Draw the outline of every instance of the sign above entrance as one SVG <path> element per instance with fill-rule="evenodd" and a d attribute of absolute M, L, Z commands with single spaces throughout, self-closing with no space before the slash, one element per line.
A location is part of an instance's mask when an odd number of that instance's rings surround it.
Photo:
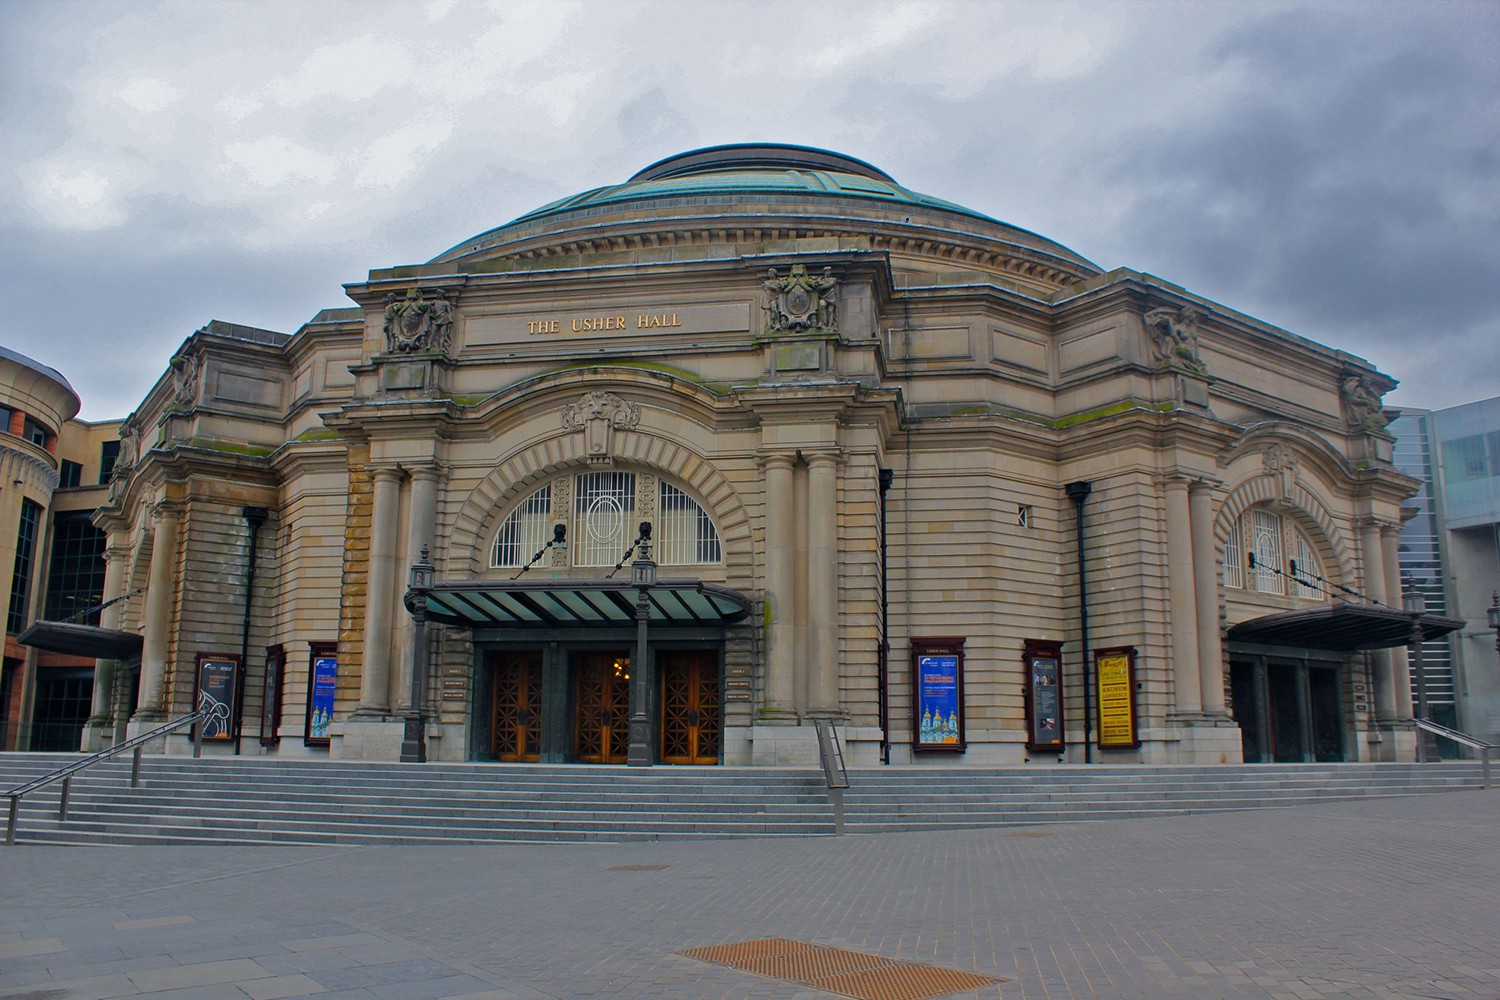
<path fill-rule="evenodd" d="M 474 316 L 465 320 L 465 346 L 470 347 L 492 344 L 600 337 L 629 336 L 658 333 L 686 334 L 747 333 L 750 328 L 750 308 L 746 303 L 692 305 L 653 303 L 649 304 L 588 306 L 577 304 L 558 309 L 539 309 L 505 315 Z"/>

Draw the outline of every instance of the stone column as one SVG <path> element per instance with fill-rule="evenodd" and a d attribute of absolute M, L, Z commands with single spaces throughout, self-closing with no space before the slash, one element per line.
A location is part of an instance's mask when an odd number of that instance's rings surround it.
<path fill-rule="evenodd" d="M 164 720 L 169 706 L 163 688 L 166 671 L 171 608 L 176 575 L 179 523 L 180 515 L 176 507 L 163 503 L 156 510 L 157 520 L 150 563 L 144 613 L 141 670 L 137 704 L 132 721 L 151 722 Z"/>
<path fill-rule="evenodd" d="M 1402 606 L 1402 587 L 1399 562 L 1399 527 L 1394 525 L 1381 525 L 1379 529 L 1382 556 L 1385 571 L 1387 602 L 1398 608 Z M 1403 646 L 1390 650 L 1392 679 L 1393 683 L 1396 718 L 1406 720 L 1414 718 L 1411 671 L 1408 647 Z"/>
<path fill-rule="evenodd" d="M 1212 488 L 1208 483 L 1199 482 L 1192 485 L 1189 492 L 1193 572 L 1196 610 L 1197 650 L 1200 679 L 1202 709 L 1206 714 L 1217 717 L 1227 717 L 1224 690 L 1224 673 L 1219 623 L 1218 576 L 1213 527 Z"/>
<path fill-rule="evenodd" d="M 1364 571 L 1362 591 L 1369 599 L 1388 605 L 1383 551 L 1380 542 L 1379 526 L 1374 521 L 1367 521 L 1361 525 L 1360 542 Z M 1377 722 L 1388 722 L 1396 719 L 1395 687 L 1391 666 L 1397 650 L 1381 649 L 1369 652 L 1374 683 L 1374 699 Z"/>
<path fill-rule="evenodd" d="M 793 457 L 784 453 L 765 457 L 766 495 L 765 541 L 766 560 L 767 646 L 765 700 L 761 715 L 767 719 L 795 719 L 795 692 L 793 626 L 794 618 L 792 603 L 794 591 L 793 512 Z"/>
<path fill-rule="evenodd" d="M 368 559 L 368 568 L 360 699 L 356 715 L 382 717 L 390 712 L 390 662 L 393 633 L 391 616 L 394 608 L 393 584 L 397 576 L 395 558 L 399 512 L 399 489 L 401 473 L 395 468 L 376 468 L 371 471 L 372 487 L 372 509 Z"/>
<path fill-rule="evenodd" d="M 409 469 L 411 487 L 406 560 L 397 575 L 396 588 L 398 593 L 405 593 L 405 574 L 411 566 L 420 560 L 422 547 L 427 547 L 435 563 L 436 509 L 440 471 L 436 464 Z M 396 693 L 395 701 L 405 710 L 410 708 L 410 682 L 414 644 L 413 620 L 403 607 L 399 615 L 401 636 L 401 690 Z"/>
<path fill-rule="evenodd" d="M 1203 712 L 1201 675 L 1198 667 L 1197 602 L 1194 586 L 1192 533 L 1187 480 L 1172 477 L 1165 482 L 1165 506 L 1169 587 L 1168 609 L 1173 657 L 1177 713 L 1185 715 L 1199 715 Z"/>
<path fill-rule="evenodd" d="M 807 554 L 809 635 L 808 652 L 810 675 L 810 709 L 813 715 L 829 717 L 841 714 L 838 642 L 838 592 L 837 485 L 838 455 L 832 451 L 809 455 L 808 510 L 809 541 Z"/>
<path fill-rule="evenodd" d="M 112 709 L 114 681 L 119 667 L 118 660 L 101 658 L 96 660 L 92 692 L 90 716 L 83 731 L 80 751 L 93 752 L 104 748 L 110 744 L 115 722 Z M 126 568 L 129 551 L 126 547 L 109 545 L 104 552 L 105 576 L 103 591 L 103 603 L 107 603 L 121 596 L 125 591 Z M 100 612 L 100 627 L 119 630 L 123 602 L 110 605 Z"/>

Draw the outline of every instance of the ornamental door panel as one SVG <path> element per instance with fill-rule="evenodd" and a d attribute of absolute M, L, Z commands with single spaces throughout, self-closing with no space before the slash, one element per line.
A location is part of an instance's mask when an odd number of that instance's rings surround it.
<path fill-rule="evenodd" d="M 718 764 L 722 734 L 721 697 L 717 652 L 713 650 L 663 651 L 657 655 L 661 675 L 661 758 L 663 762 L 675 764 Z"/>
<path fill-rule="evenodd" d="M 626 763 L 628 740 L 630 657 L 622 652 L 573 653 L 575 744 L 575 760 L 587 763 Z"/>
<path fill-rule="evenodd" d="M 537 762 L 540 756 L 542 678 L 542 655 L 540 651 L 502 652 L 493 656 L 493 756 L 495 760 L 511 762 Z"/>

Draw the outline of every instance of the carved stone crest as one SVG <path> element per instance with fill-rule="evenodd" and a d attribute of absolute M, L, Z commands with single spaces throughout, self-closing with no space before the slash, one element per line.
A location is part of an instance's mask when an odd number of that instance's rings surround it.
<path fill-rule="evenodd" d="M 403 298 L 392 292 L 387 295 L 384 322 L 387 352 L 396 353 L 436 352 L 446 354 L 450 350 L 453 321 L 452 305 L 443 289 L 434 290 L 428 299 L 419 288 L 411 288 Z"/>
<path fill-rule="evenodd" d="M 637 426 L 640 420 L 640 407 L 624 400 L 615 394 L 607 392 L 591 392 L 577 402 L 563 408 L 562 419 L 564 427 L 571 431 L 582 431 L 585 435 L 585 449 L 587 460 L 592 464 L 609 464 L 612 460 L 612 433 L 614 428 L 629 428 Z"/>
<path fill-rule="evenodd" d="M 1381 394 L 1374 382 L 1368 376 L 1351 372 L 1344 375 L 1341 384 L 1341 397 L 1345 418 L 1350 430 L 1355 432 L 1382 431 L 1388 423 L 1381 412 Z"/>
<path fill-rule="evenodd" d="M 1284 505 L 1292 505 L 1294 498 L 1294 487 L 1299 471 L 1299 459 L 1293 450 L 1281 443 L 1274 443 L 1267 448 L 1263 456 L 1263 470 L 1277 479 L 1278 485 L 1278 497 Z"/>
<path fill-rule="evenodd" d="M 1199 353 L 1197 325 L 1200 314 L 1190 306 L 1180 309 L 1161 307 L 1145 312 L 1143 319 L 1152 340 L 1153 352 L 1159 364 L 1183 367 L 1197 373 L 1206 373 L 1206 367 Z"/>
<path fill-rule="evenodd" d="M 783 276 L 774 268 L 770 269 L 764 285 L 767 300 L 763 307 L 768 315 L 768 330 L 775 332 L 838 332 L 836 293 L 838 279 L 832 275 L 832 267 L 825 267 L 819 276 L 808 275 L 805 265 L 793 265 L 790 275 Z"/>

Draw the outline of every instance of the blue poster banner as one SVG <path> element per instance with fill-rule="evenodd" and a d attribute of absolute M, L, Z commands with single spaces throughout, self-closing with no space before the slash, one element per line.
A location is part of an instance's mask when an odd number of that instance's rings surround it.
<path fill-rule="evenodd" d="M 326 741 L 328 737 L 328 727 L 334 711 L 337 670 L 337 658 L 319 656 L 312 660 L 311 690 L 306 739 Z"/>
<path fill-rule="evenodd" d="M 961 727 L 959 695 L 958 657 L 954 655 L 925 655 L 917 657 L 919 680 L 919 704 L 918 747 L 956 746 L 961 743 Z"/>

